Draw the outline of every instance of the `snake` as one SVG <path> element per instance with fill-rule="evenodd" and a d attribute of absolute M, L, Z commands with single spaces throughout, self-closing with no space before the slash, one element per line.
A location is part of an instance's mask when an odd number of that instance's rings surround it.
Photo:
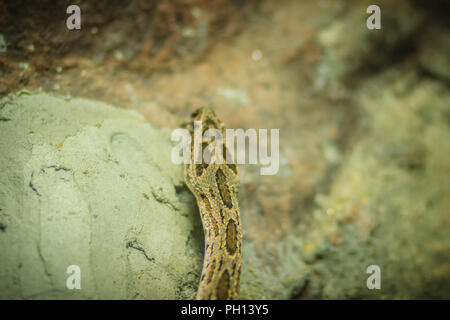
<path fill-rule="evenodd" d="M 194 137 L 194 128 L 201 123 L 201 143 L 197 144 L 201 146 L 202 156 L 211 141 L 203 136 L 207 129 L 216 129 L 222 136 L 219 146 L 224 161 L 203 161 L 199 163 L 194 161 L 194 148 L 195 142 L 191 144 L 190 161 L 184 166 L 184 174 L 185 182 L 195 198 L 199 209 L 204 235 L 204 251 L 203 264 L 196 296 L 196 300 L 235 300 L 239 298 L 240 280 L 242 256 L 242 234 L 238 202 L 239 172 L 236 163 L 227 163 L 226 159 L 229 154 L 225 139 L 225 126 L 217 117 L 212 108 L 202 107 L 191 114 L 191 119 L 186 126 L 193 142 L 198 135 Z"/>

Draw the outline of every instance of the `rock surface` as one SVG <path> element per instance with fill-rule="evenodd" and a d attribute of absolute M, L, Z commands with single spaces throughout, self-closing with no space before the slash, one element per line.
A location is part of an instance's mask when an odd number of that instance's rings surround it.
<path fill-rule="evenodd" d="M 170 159 L 171 143 L 167 132 L 155 129 L 137 113 L 113 108 L 105 104 L 79 99 L 62 98 L 42 93 L 38 94 L 22 93 L 2 99 L 0 109 L 0 169 L 0 253 L 0 295 L 1 299 L 32 298 L 55 298 L 148 299 L 189 298 L 194 295 L 201 264 L 201 233 L 195 230 L 201 229 L 190 197 L 184 194 L 182 167 L 173 165 Z M 67 268 L 72 265 L 80 266 L 81 273 L 81 290 L 66 289 Z"/>

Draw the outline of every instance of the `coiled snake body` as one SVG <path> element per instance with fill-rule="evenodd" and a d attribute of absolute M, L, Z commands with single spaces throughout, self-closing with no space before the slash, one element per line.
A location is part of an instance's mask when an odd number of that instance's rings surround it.
<path fill-rule="evenodd" d="M 194 143 L 191 143 L 191 162 L 184 167 L 185 182 L 195 197 L 199 208 L 204 231 L 205 244 L 203 266 L 196 299 L 217 299 L 221 300 L 232 299 L 238 299 L 239 295 L 242 252 L 242 238 L 238 200 L 239 176 L 237 166 L 233 163 L 226 163 L 226 156 L 229 152 L 226 147 L 226 142 L 223 142 L 221 147 L 224 161 L 220 163 L 207 163 L 203 160 L 201 164 L 194 164 Z M 202 137 L 201 146 L 202 153 L 210 142 L 203 137 L 204 132 L 209 129 L 218 129 L 222 134 L 223 140 L 225 140 L 225 130 L 224 125 L 210 108 L 201 108 L 192 114 L 193 121 L 187 125 L 191 135 L 191 140 L 194 141 L 194 122 L 202 126 Z"/>

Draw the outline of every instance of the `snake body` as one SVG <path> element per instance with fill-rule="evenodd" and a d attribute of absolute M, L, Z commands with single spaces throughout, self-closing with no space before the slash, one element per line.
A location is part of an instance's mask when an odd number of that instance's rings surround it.
<path fill-rule="evenodd" d="M 198 288 L 196 299 L 203 300 L 219 299 L 218 300 L 238 299 L 239 295 L 242 252 L 242 238 L 239 207 L 238 202 L 239 174 L 236 164 L 225 162 L 228 151 L 224 141 L 222 145 L 224 161 L 220 163 L 209 163 L 194 164 L 194 143 L 192 143 L 191 162 L 185 165 L 184 175 L 186 184 L 195 197 L 199 208 L 204 231 L 205 245 L 202 271 Z M 187 127 L 191 134 L 192 141 L 194 141 L 194 122 L 202 124 L 202 152 L 210 142 L 203 138 L 203 133 L 209 129 L 216 129 L 220 131 L 225 140 L 224 125 L 210 108 L 201 108 L 192 114 L 192 120 Z"/>

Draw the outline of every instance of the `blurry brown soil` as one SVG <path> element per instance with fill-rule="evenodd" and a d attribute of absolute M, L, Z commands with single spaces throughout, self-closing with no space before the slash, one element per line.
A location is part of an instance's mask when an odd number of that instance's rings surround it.
<path fill-rule="evenodd" d="M 81 30 L 67 30 L 66 25 L 66 3 L 38 0 L 31 3 L 27 1 L 13 1 L 0 3 L 0 32 L 7 41 L 7 53 L 0 56 L 0 97 L 24 88 L 95 99 L 139 111 L 153 124 L 171 128 L 177 128 L 195 108 L 206 105 L 214 107 L 220 118 L 231 128 L 280 128 L 280 172 L 273 176 L 260 176 L 258 167 L 242 166 L 241 206 L 247 238 L 260 245 L 261 251 L 268 250 L 281 237 L 288 235 L 292 228 L 308 218 L 316 193 L 326 193 L 330 181 L 339 164 L 330 152 L 335 149 L 344 154 L 358 133 L 358 114 L 349 96 L 332 97 L 325 91 L 319 91 L 312 86 L 314 69 L 324 53 L 315 42 L 321 21 L 327 20 L 342 5 L 342 1 L 234 1 L 216 0 L 134 1 L 130 3 L 122 1 L 75 1 L 81 8 Z"/>

